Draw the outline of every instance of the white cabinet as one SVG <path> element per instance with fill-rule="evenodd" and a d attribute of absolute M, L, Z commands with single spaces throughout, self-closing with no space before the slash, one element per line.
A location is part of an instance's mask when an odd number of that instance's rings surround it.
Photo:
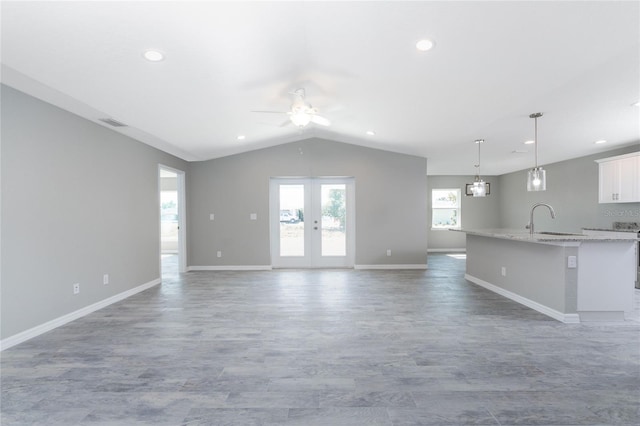
<path fill-rule="evenodd" d="M 598 160 L 595 161 L 599 164 L 599 203 L 617 203 L 640 202 L 640 152 L 627 154 Z"/>

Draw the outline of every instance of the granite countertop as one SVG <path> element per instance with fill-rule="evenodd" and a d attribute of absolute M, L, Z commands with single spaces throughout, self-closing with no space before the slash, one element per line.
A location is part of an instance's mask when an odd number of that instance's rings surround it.
<path fill-rule="evenodd" d="M 610 236 L 586 235 L 575 233 L 535 233 L 531 236 L 528 230 L 512 229 L 449 229 L 453 231 L 463 232 L 468 234 L 495 238 L 537 243 L 562 243 L 573 242 L 578 243 L 587 241 L 592 242 L 616 242 L 634 240 L 640 240 L 636 237 L 627 238 Z"/>
<path fill-rule="evenodd" d="M 581 228 L 584 230 L 604 231 L 611 232 L 622 232 L 635 233 L 640 232 L 640 228 L 636 229 L 623 229 L 603 228 Z"/>

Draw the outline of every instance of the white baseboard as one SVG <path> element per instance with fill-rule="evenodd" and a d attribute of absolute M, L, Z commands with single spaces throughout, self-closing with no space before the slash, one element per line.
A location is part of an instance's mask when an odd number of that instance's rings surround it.
<path fill-rule="evenodd" d="M 566 314 L 553 309 L 534 301 L 502 288 L 478 278 L 465 273 L 465 279 L 512 300 L 537 311 L 559 321 L 572 324 L 575 323 L 580 323 L 580 318 L 578 314 Z"/>
<path fill-rule="evenodd" d="M 189 266 L 186 271 L 265 271 L 275 269 L 270 265 L 218 265 L 214 266 Z M 377 269 L 386 270 L 421 269 L 427 269 L 427 264 L 381 264 L 379 265 L 354 265 L 354 269 Z"/>
<path fill-rule="evenodd" d="M 0 343 L 0 351 L 2 351 L 59 327 L 110 305 L 125 299 L 161 283 L 161 279 L 158 278 L 154 280 L 90 305 L 37 326 L 17 334 L 1 340 Z"/>
<path fill-rule="evenodd" d="M 188 266 L 186 271 L 257 271 L 272 270 L 272 265 L 217 265 L 215 266 Z"/>
<path fill-rule="evenodd" d="M 375 265 L 354 265 L 354 269 L 365 270 L 365 269 L 376 270 L 420 270 L 427 269 L 427 264 L 377 264 Z"/>
<path fill-rule="evenodd" d="M 433 248 L 426 251 L 429 253 L 441 253 L 466 252 L 466 248 Z"/>

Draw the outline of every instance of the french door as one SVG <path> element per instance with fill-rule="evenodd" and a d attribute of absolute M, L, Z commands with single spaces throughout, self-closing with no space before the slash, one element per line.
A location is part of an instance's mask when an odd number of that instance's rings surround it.
<path fill-rule="evenodd" d="M 346 268 L 354 266 L 354 231 L 355 227 L 354 202 L 354 178 L 273 178 L 270 184 L 270 213 L 272 266 L 278 268 Z"/>

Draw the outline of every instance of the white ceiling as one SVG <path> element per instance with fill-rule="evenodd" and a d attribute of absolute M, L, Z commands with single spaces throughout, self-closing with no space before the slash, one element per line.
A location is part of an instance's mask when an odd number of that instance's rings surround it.
<path fill-rule="evenodd" d="M 409 1 L 345 2 L 298 1 L 280 2 L 144 2 L 2 2 L 2 82 L 92 120 L 109 117 L 129 125 L 116 130 L 190 161 L 204 160 L 316 136 L 360 145 L 427 157 L 429 174 L 473 174 L 478 152 L 473 141 L 483 137 L 482 174 L 500 174 L 531 167 L 534 161 L 533 148 L 522 143 L 533 138 L 534 122 L 528 115 L 539 111 L 539 164 L 546 164 L 640 142 L 640 108 L 631 105 L 640 99 L 640 2 Z M 254 110 L 288 110 L 292 98 L 287 92 L 304 86 L 308 101 L 333 123 L 328 129 L 313 124 L 302 130 L 279 126 L 287 116 L 250 112 Z M 150 47 L 165 52 L 165 60 L 153 64 L 141 56 Z M 416 51 L 415 42 L 429 37 L 437 44 L 429 53 Z M 364 134 L 368 129 L 377 132 L 374 137 Z M 593 143 L 606 138 L 606 145 Z"/>

